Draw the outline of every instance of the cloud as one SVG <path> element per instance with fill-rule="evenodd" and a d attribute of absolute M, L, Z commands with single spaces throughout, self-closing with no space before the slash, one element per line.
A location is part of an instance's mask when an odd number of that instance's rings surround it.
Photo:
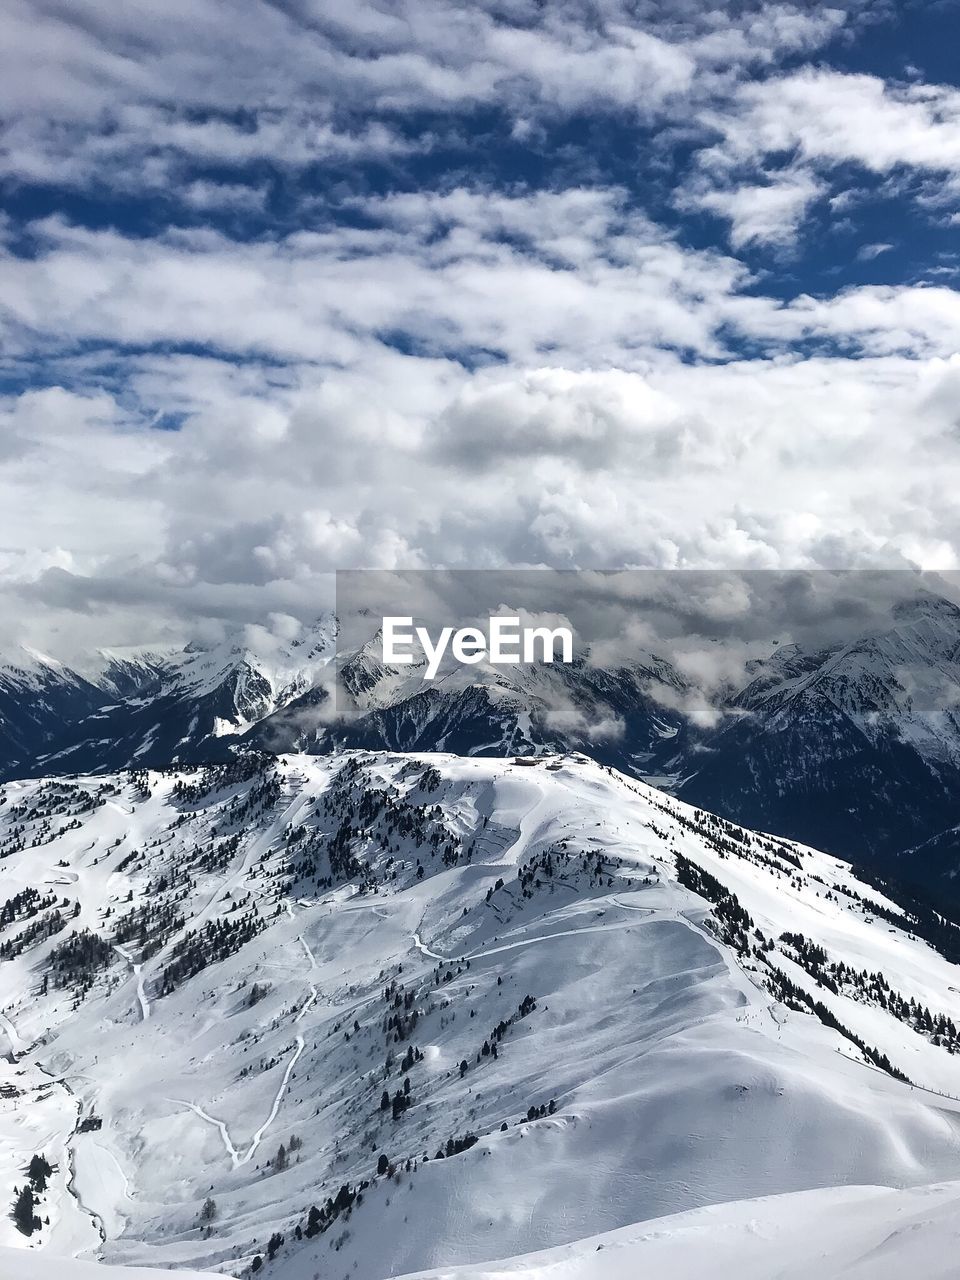
<path fill-rule="evenodd" d="M 150 187 L 173 201 L 192 179 L 209 180 L 204 165 L 235 170 L 259 161 L 288 174 L 325 161 L 387 161 L 434 146 L 435 139 L 404 119 L 421 113 L 467 116 L 481 107 L 505 115 L 509 127 L 586 112 L 623 113 L 635 122 L 657 120 L 668 107 L 721 90 L 732 69 L 771 65 L 788 54 L 815 49 L 833 36 L 849 16 L 835 6 L 747 3 L 736 16 L 699 3 L 667 8 L 610 0 L 599 6 L 567 0 L 549 6 L 477 0 L 401 0 L 387 12 L 373 0 L 355 0 L 348 14 L 305 0 L 288 4 L 172 0 L 161 13 L 139 0 L 120 9 L 101 0 L 85 0 L 65 8 L 54 0 L 32 0 L 26 5 L 5 4 L 6 61 L 0 69 L 0 171 L 20 182 L 91 188 L 105 181 L 132 194 Z"/>
<path fill-rule="evenodd" d="M 872 261 L 883 254 L 892 250 L 895 246 L 890 243 L 881 242 L 861 245 L 857 252 L 857 258 L 862 261 Z"/>
<path fill-rule="evenodd" d="M 689 192 L 683 197 L 686 204 L 711 211 L 731 221 L 730 242 L 735 250 L 752 244 L 791 245 L 812 204 L 825 193 L 826 187 L 807 171 L 799 169 L 776 175 L 771 181 L 761 184 L 748 184 L 725 190 L 704 189 L 699 192 Z"/>
<path fill-rule="evenodd" d="M 0 464 L 0 546 L 10 548 L 3 565 L 8 617 L 43 648 L 81 640 L 115 644 L 193 634 L 205 619 L 233 626 L 281 613 L 306 621 L 332 602 L 331 575 L 336 568 L 503 565 L 717 567 L 956 565 L 960 538 L 954 495 L 960 476 L 956 445 L 956 360 L 889 357 L 750 361 L 695 367 L 668 360 L 648 374 L 511 369 L 471 372 L 451 364 L 370 352 L 357 368 L 335 371 L 300 365 L 293 385 L 224 361 L 179 357 L 136 358 L 126 380 L 151 402 L 166 396 L 189 408 L 179 431 L 158 433 L 106 397 L 93 400 L 64 391 L 27 394 L 7 403 L 3 439 L 21 441 Z M 461 422 L 466 404 L 480 432 L 490 422 L 490 452 L 467 449 L 451 457 L 451 423 Z M 510 450 L 510 422 L 536 421 L 539 412 L 555 431 L 546 449 Z M 594 418 L 609 432 L 609 463 L 598 468 L 589 445 Z M 729 613 L 737 601 L 725 596 L 697 607 Z M 684 424 L 697 424 L 683 455 Z"/>
<path fill-rule="evenodd" d="M 867 173 L 884 177 L 901 171 L 923 180 L 935 175 L 948 179 L 948 187 L 939 189 L 934 202 L 955 201 L 956 183 L 960 177 L 960 90 L 957 86 L 888 82 L 874 75 L 805 67 L 791 73 L 741 83 L 727 102 L 706 104 L 700 121 L 720 134 L 719 141 L 698 150 L 696 174 L 687 181 L 686 199 L 731 217 L 733 246 L 764 238 L 779 243 L 792 239 L 813 200 L 827 191 L 830 177 L 845 166 L 855 165 Z M 781 205 L 786 224 L 780 236 L 776 235 Z"/>
<path fill-rule="evenodd" d="M 960 307 L 938 260 L 898 277 L 909 228 L 881 217 L 881 200 L 947 221 L 959 165 L 957 88 L 844 72 L 828 65 L 835 38 L 852 41 L 875 6 L 651 4 L 627 0 L 401 0 L 396 4 L 209 4 L 34 0 L 8 13 L 8 64 L 0 79 L 0 169 L 10 182 L 10 213 L 1 221 L 0 590 L 7 630 L 47 647 L 185 637 L 286 617 L 304 623 L 331 597 L 330 573 L 342 566 L 731 567 L 954 564 L 959 553 L 956 392 Z M 848 259 L 873 262 L 870 285 L 833 284 L 825 247 L 804 258 L 804 227 L 840 208 L 852 220 Z"/>

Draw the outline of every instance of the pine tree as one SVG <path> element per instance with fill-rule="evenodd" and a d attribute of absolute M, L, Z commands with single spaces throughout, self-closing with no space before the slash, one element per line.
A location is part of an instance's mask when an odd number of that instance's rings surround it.
<path fill-rule="evenodd" d="M 41 1193 L 46 1190 L 48 1178 L 52 1175 L 53 1169 L 42 1154 L 34 1154 L 29 1164 L 27 1171 L 33 1190 L 37 1193 Z"/>
<path fill-rule="evenodd" d="M 39 1225 L 39 1220 L 34 1213 L 35 1200 L 32 1188 L 26 1184 L 19 1193 L 15 1192 L 16 1197 L 13 1214 L 15 1224 L 21 1233 L 29 1237 Z"/>

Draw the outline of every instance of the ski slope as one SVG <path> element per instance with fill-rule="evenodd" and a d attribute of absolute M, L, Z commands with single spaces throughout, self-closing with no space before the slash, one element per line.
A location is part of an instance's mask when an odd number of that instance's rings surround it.
<path fill-rule="evenodd" d="M 871 1280 L 901 1280 L 905 1274 L 928 1280 L 951 1280 L 956 1274 L 956 1251 L 960 1235 L 957 1213 L 960 1202 L 960 1182 L 903 1191 L 874 1187 L 850 1187 L 785 1195 L 716 1206 L 659 1219 L 549 1251 L 488 1265 L 416 1273 L 402 1280 L 638 1280 L 701 1280 L 709 1276 L 735 1276 L 739 1280 Z"/>
<path fill-rule="evenodd" d="M 34 1255 L 245 1276 L 258 1256 L 262 1275 L 287 1280 L 344 1275 L 364 1280 L 433 1271 L 484 1275 L 619 1276 L 613 1265 L 638 1249 L 650 1274 L 684 1275 L 723 1243 L 764 1267 L 763 1240 L 798 1260 L 820 1237 L 795 1223 L 851 1219 L 851 1260 L 865 1255 L 888 1209 L 918 1223 L 888 1255 L 899 1260 L 947 1231 L 950 1181 L 960 1179 L 960 1056 L 919 1019 L 895 1016 L 893 993 L 960 1023 L 960 970 L 925 942 L 899 906 L 832 857 L 720 824 L 675 800 L 575 755 L 525 764 L 490 759 L 350 753 L 334 759 L 291 755 L 247 772 L 188 770 L 10 784 L 0 791 L 0 909 L 31 886 L 57 901 L 0 928 L 3 943 L 61 911 L 64 926 L 0 963 L 0 1005 L 7 1060 L 0 1062 L 0 1199 L 10 1205 L 30 1155 L 41 1150 L 57 1167 L 42 1203 L 43 1227 L 27 1242 L 6 1219 L 0 1245 Z M 84 929 L 102 940 L 96 964 L 58 986 L 63 940 Z M 881 975 L 886 986 L 822 985 L 819 963 Z M 739 933 L 717 899 L 717 884 L 752 921 Z M 329 1219 L 308 1235 L 309 1208 L 330 1202 Z M 198 959 L 197 938 L 215 938 L 224 951 Z"/>

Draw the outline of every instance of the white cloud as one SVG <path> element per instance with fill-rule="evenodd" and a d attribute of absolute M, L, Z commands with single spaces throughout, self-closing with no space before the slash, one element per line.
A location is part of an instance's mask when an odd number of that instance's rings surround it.
<path fill-rule="evenodd" d="M 28 397 L 7 406 L 13 422 L 31 423 L 44 414 L 43 435 L 31 430 L 33 453 L 0 461 L 0 546 L 30 548 L 30 558 L 6 565 L 8 614 L 28 620 L 40 644 L 80 611 L 76 632 L 103 642 L 193 630 L 205 620 L 262 622 L 270 612 L 308 619 L 329 599 L 328 575 L 338 567 L 494 566 L 499 565 L 741 567 L 956 564 L 960 542 L 954 495 L 960 476 L 955 440 L 957 361 L 894 358 L 748 362 L 695 368 L 664 360 L 648 374 L 510 369 L 480 373 L 371 350 L 357 367 L 337 373 L 301 365 L 295 385 L 271 386 L 269 369 L 242 372 L 223 362 L 153 357 L 130 371 L 130 384 L 155 397 L 167 386 L 196 401 L 183 430 L 172 434 L 137 430 L 106 401 L 91 407 L 61 392 L 39 407 Z M 580 405 L 541 454 L 509 449 L 509 425 L 488 457 L 466 454 L 451 468 L 445 430 L 464 404 L 482 405 L 492 389 L 491 430 L 536 411 L 542 397 L 575 397 Z M 597 468 L 577 424 L 590 414 L 602 419 L 616 445 L 609 465 Z M 709 465 L 669 465 L 655 450 L 677 448 L 673 432 L 709 442 Z"/>
<path fill-rule="evenodd" d="M 871 261 L 895 248 L 894 244 L 883 242 L 863 244 L 857 251 L 857 258 L 862 261 Z"/>
<path fill-rule="evenodd" d="M 730 242 L 735 250 L 753 244 L 789 245 L 793 243 L 810 207 L 825 191 L 825 185 L 805 170 L 791 170 L 774 176 L 771 181 L 760 184 L 753 183 L 726 189 L 708 189 L 688 193 L 684 199 L 687 204 L 714 212 L 730 221 Z"/>
<path fill-rule="evenodd" d="M 896 84 L 868 74 L 850 74 L 831 69 L 806 67 L 792 73 L 738 84 L 729 101 L 706 104 L 699 119 L 721 135 L 720 140 L 698 152 L 698 175 L 687 183 L 687 198 L 731 217 L 734 247 L 752 239 L 778 239 L 762 233 L 769 224 L 776 226 L 778 199 L 786 206 L 787 238 L 793 236 L 813 197 L 826 192 L 828 176 L 843 165 L 854 165 L 870 174 L 888 176 L 900 170 L 925 178 L 937 174 L 956 182 L 960 179 L 960 90 L 952 85 Z M 946 203 L 959 190 L 949 183 L 933 198 Z M 840 191 L 834 202 L 849 199 L 849 192 Z M 764 218 L 764 204 L 773 212 L 769 220 Z M 762 234 L 751 235 L 753 220 Z"/>
<path fill-rule="evenodd" d="M 747 247 L 790 248 L 819 200 L 855 218 L 881 176 L 890 192 L 903 170 L 922 180 L 915 198 L 947 219 L 960 161 L 958 90 L 809 68 L 780 73 L 784 54 L 804 58 L 857 19 L 853 9 L 782 4 L 641 6 L 630 0 L 504 0 L 235 4 L 32 0 L 27 12 L 8 6 L 7 44 L 18 51 L 0 79 L 0 169 L 15 181 L 106 192 L 121 212 L 84 228 L 61 216 L 0 228 L 2 368 L 35 388 L 0 401 L 0 601 L 37 641 L 122 643 L 248 623 L 278 635 L 329 602 L 329 573 L 339 566 L 732 566 L 954 564 L 960 552 L 956 506 L 960 303 L 954 289 L 889 282 L 831 292 L 751 271 L 737 255 Z M 475 146 L 528 147 L 551 189 L 494 188 L 458 163 L 425 188 L 407 167 L 393 184 L 369 185 L 364 165 L 400 166 L 457 139 L 478 107 L 500 123 Z M 730 222 L 729 249 L 696 242 L 643 211 L 648 193 L 631 177 L 629 147 L 652 124 L 643 159 L 670 176 L 677 208 L 708 210 Z M 552 126 L 580 112 L 598 137 L 611 120 L 623 131 L 615 181 L 583 147 L 553 146 Z M 885 228 L 859 249 L 860 259 L 893 267 Z M 144 223 L 124 231 L 125 202 L 146 199 Z M 290 204 L 283 223 L 270 217 L 277 189 Z M 178 204 L 190 229 L 163 222 Z M 305 191 L 297 183 L 307 170 L 323 176 Z M 257 235 L 238 233 L 243 218 L 256 218 Z"/>
<path fill-rule="evenodd" d="M 400 0 L 387 12 L 374 0 L 356 0 L 348 6 L 172 0 L 160 10 L 137 0 L 119 7 L 100 0 L 80 0 L 66 8 L 52 0 L 1 1 L 7 55 L 0 67 L 0 170 L 18 180 L 85 186 L 105 181 L 131 192 L 148 184 L 174 198 L 192 164 L 244 165 L 261 159 L 285 169 L 334 159 L 397 157 L 433 144 L 431 137 L 410 139 L 391 118 L 410 111 L 468 112 L 479 106 L 496 108 L 531 130 L 536 120 L 583 110 L 624 112 L 634 121 L 655 119 L 672 102 L 687 117 L 686 103 L 723 89 L 733 69 L 773 63 L 784 54 L 814 49 L 834 34 L 847 15 L 830 5 L 747 4 L 737 17 L 700 3 L 645 13 L 628 0 L 605 0 L 601 7 L 567 0 L 546 6 L 485 0 Z"/>

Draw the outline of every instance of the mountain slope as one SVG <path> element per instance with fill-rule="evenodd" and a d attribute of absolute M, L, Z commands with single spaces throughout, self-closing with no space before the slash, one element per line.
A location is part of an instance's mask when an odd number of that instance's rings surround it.
<path fill-rule="evenodd" d="M 0 795 L 0 1009 L 12 1061 L 0 1070 L 0 1199 L 11 1201 L 26 1161 L 40 1149 L 57 1168 L 44 1195 L 39 1243 L 54 1253 L 242 1274 L 259 1255 L 265 1275 L 300 1280 L 331 1272 L 369 1280 L 428 1268 L 487 1263 L 691 1209 L 773 1193 L 876 1184 L 904 1188 L 960 1177 L 960 969 L 919 935 L 956 954 L 960 932 L 938 918 L 912 917 L 832 857 L 745 832 L 579 757 L 520 764 L 492 759 L 352 753 L 68 781 L 8 783 Z M 24 1242 L 8 1222 L 0 1246 Z"/>
<path fill-rule="evenodd" d="M 813 655 L 775 653 L 767 663 L 759 664 L 750 683 L 733 698 L 729 714 L 705 741 L 701 759 L 677 792 L 684 798 L 742 822 L 806 840 L 860 861 L 875 856 L 886 866 L 898 851 L 925 841 L 952 822 L 960 796 L 960 609 L 947 601 L 925 593 L 895 607 L 890 628 Z"/>
<path fill-rule="evenodd" d="M 183 650 L 101 650 L 84 676 L 49 659 L 32 658 L 0 668 L 0 778 L 83 772 L 107 772 L 128 767 L 159 766 L 176 761 L 227 760 L 235 753 L 235 745 L 254 725 L 313 690 L 332 655 L 335 627 L 331 618 L 322 618 L 292 640 L 281 640 L 257 628 L 247 628 L 212 648 L 190 646 Z"/>
<path fill-rule="evenodd" d="M 140 1268 L 112 1267 L 107 1271 L 104 1267 L 94 1263 L 54 1256 L 45 1251 L 38 1253 L 30 1253 L 24 1250 L 0 1248 L 0 1280 L 157 1280 L 157 1273 L 154 1269 Z M 174 1274 L 177 1280 L 215 1280 L 214 1273 L 178 1270 Z"/>
<path fill-rule="evenodd" d="M 53 660 L 26 650 L 0 663 L 0 777 L 36 773 L 39 760 L 57 746 L 64 726 L 75 723 L 93 711 L 102 701 L 102 692 L 88 680 Z"/>
<path fill-rule="evenodd" d="M 576 1244 L 495 1264 L 418 1273 L 403 1280 L 633 1280 L 637 1277 L 701 1280 L 706 1276 L 729 1275 L 741 1280 L 809 1280 L 900 1280 L 909 1273 L 927 1280 L 952 1280 L 956 1273 L 957 1220 L 960 1184 L 950 1183 L 906 1191 L 856 1187 L 796 1193 L 695 1210 L 580 1241 Z"/>

